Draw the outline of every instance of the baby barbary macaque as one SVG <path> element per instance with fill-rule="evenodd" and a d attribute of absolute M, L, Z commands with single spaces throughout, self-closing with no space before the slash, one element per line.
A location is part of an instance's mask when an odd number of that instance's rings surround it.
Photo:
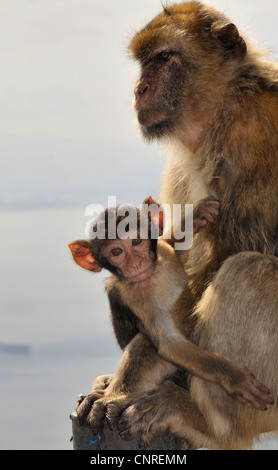
<path fill-rule="evenodd" d="M 184 264 L 184 253 L 173 248 L 173 240 L 151 239 L 152 224 L 156 225 L 161 236 L 163 229 L 163 216 L 159 210 L 156 215 L 150 214 L 147 237 L 140 238 L 139 229 L 126 239 L 97 238 L 72 242 L 69 246 L 75 262 L 84 269 L 94 272 L 100 272 L 103 268 L 110 271 L 112 275 L 106 279 L 106 289 L 110 303 L 112 322 L 120 346 L 125 349 L 118 369 L 106 388 L 98 395 L 92 391 L 80 405 L 78 412 L 81 419 L 96 429 L 105 415 L 112 426 L 131 398 L 156 387 L 166 378 L 173 377 L 178 369 L 183 369 L 192 374 L 220 385 L 229 394 L 241 402 L 263 411 L 273 402 L 268 388 L 256 380 L 252 373 L 242 365 L 219 353 L 202 349 L 190 340 L 195 321 L 194 314 L 186 314 L 183 306 L 185 297 L 190 295 Z M 207 224 L 216 224 L 220 213 L 220 202 L 209 198 L 200 202 L 194 212 L 193 224 L 194 236 Z M 107 228 L 109 209 L 106 209 L 103 219 L 105 224 L 105 234 L 109 234 Z M 150 197 L 143 203 L 154 204 L 154 200 Z M 116 217 L 117 226 L 125 217 Z M 140 212 L 138 208 L 138 225 L 140 222 Z M 153 374 L 147 374 L 150 369 Z"/>

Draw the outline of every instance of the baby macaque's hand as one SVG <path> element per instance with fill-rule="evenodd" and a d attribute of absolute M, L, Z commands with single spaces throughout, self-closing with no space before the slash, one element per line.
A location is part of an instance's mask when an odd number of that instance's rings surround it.
<path fill-rule="evenodd" d="M 220 202 L 210 197 L 211 198 L 204 199 L 200 201 L 193 214 L 193 226 L 194 234 L 199 232 L 200 229 L 210 224 L 215 224 L 220 216 Z"/>

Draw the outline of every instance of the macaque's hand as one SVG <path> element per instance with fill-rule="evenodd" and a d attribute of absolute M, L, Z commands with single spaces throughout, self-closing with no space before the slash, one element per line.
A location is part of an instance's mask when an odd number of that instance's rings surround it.
<path fill-rule="evenodd" d="M 223 376 L 224 381 L 221 378 L 220 382 L 224 389 L 234 398 L 243 404 L 262 411 L 267 410 L 267 405 L 273 405 L 274 401 L 270 393 L 270 389 L 257 380 L 253 374 L 245 367 L 231 360 L 227 360 Z"/>
<path fill-rule="evenodd" d="M 87 396 L 81 396 L 76 411 L 80 424 L 83 425 L 89 424 L 88 419 L 91 412 L 93 406 L 96 401 L 103 397 L 106 389 L 109 385 L 112 380 L 113 375 L 104 375 L 96 378 L 93 383 L 91 391 Z"/>
<path fill-rule="evenodd" d="M 204 199 L 199 202 L 193 214 L 193 228 L 194 234 L 199 232 L 199 230 L 209 224 L 215 224 L 220 216 L 220 202 L 210 197 L 211 198 Z"/>

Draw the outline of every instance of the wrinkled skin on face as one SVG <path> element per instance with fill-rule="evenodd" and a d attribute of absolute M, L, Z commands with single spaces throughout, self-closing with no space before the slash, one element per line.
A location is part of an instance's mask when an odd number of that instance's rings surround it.
<path fill-rule="evenodd" d="M 131 283 L 141 282 L 149 278 L 153 272 L 155 267 L 154 258 L 150 249 L 150 243 L 149 239 L 132 238 L 128 238 L 124 240 L 119 239 L 111 240 L 106 246 L 104 250 L 104 255 L 110 264 L 120 270 L 122 277 L 127 281 Z"/>
<path fill-rule="evenodd" d="M 190 2 L 165 8 L 163 12 L 141 30 L 135 34 L 129 48 L 131 56 L 140 64 L 141 72 L 134 90 L 134 104 L 143 137 L 148 140 L 177 137 L 194 153 L 202 141 L 206 132 L 225 100 L 225 95 L 228 85 L 232 79 L 231 62 L 239 63 L 246 56 L 246 45 L 234 24 L 228 22 L 227 18 L 211 9 L 209 15 L 206 7 L 196 2 Z"/>
<path fill-rule="evenodd" d="M 136 85 L 134 92 L 135 94 L 135 107 L 137 115 L 144 137 L 148 139 L 157 138 L 172 132 L 180 119 L 181 113 L 181 94 L 182 86 L 174 89 L 170 86 L 172 82 L 181 83 L 186 79 L 183 69 L 183 57 L 175 51 L 169 50 L 159 50 L 144 67 L 142 74 Z"/>

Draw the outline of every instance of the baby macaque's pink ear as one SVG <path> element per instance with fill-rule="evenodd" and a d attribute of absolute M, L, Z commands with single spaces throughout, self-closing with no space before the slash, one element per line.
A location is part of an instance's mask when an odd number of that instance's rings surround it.
<path fill-rule="evenodd" d="M 149 216 L 159 229 L 159 235 L 163 235 L 164 221 L 164 213 L 159 203 L 156 202 L 152 197 L 153 196 L 149 196 L 144 200 L 143 204 L 148 204 L 146 205 L 150 206 Z"/>
<path fill-rule="evenodd" d="M 69 244 L 70 249 L 74 260 L 78 265 L 87 270 L 94 272 L 101 272 L 102 268 L 97 262 L 91 252 L 89 242 L 85 240 L 78 240 Z"/>

